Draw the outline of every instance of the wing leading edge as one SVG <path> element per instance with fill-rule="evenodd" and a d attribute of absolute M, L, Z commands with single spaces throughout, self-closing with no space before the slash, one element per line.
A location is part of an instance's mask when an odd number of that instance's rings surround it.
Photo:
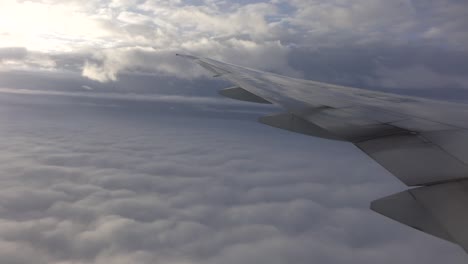
<path fill-rule="evenodd" d="M 242 67 L 209 59 L 186 55 L 178 55 L 194 61 L 212 73 L 237 86 L 220 93 L 234 99 L 263 103 L 272 103 L 287 109 L 286 113 L 260 118 L 260 122 L 271 126 L 326 139 L 350 141 L 408 186 L 419 186 L 416 188 L 371 202 L 371 209 L 397 221 L 432 235 L 458 244 L 468 253 L 468 233 L 463 224 L 468 222 L 468 140 L 468 105 L 403 96 L 292 78 Z"/>

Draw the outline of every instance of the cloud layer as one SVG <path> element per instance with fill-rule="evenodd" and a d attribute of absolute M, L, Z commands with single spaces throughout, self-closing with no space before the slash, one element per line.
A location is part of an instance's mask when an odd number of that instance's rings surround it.
<path fill-rule="evenodd" d="M 315 139 L 270 128 L 251 121 L 256 114 L 232 115 L 214 112 L 211 116 L 195 102 L 171 103 L 182 110 L 178 114 L 166 109 L 131 108 L 126 101 L 101 102 L 95 105 L 68 102 L 67 106 L 55 103 L 51 104 L 32 96 L 30 104 L 14 102 L 9 94 L 2 94 L 0 112 L 1 128 L 0 183 L 0 258 L 7 263 L 218 263 L 337 263 L 439 263 L 444 260 L 453 263 L 466 263 L 466 256 L 458 247 L 400 225 L 372 212 L 368 208 L 369 201 L 403 189 L 395 179 L 349 144 Z"/>
<path fill-rule="evenodd" d="M 467 4 L 463 1 L 382 0 L 332 1 L 305 0 L 237 1 L 205 0 L 33 0 L 27 1 L 1 0 L 0 5 L 0 247 L 1 263 L 43 263 L 62 264 L 97 263 L 226 264 L 340 263 L 466 263 L 467 257 L 460 248 L 389 220 L 368 210 L 369 202 L 405 188 L 393 177 L 349 144 L 311 138 L 263 126 L 254 122 L 258 116 L 281 110 L 270 106 L 259 106 L 218 98 L 214 91 L 230 85 L 220 80 L 211 80 L 203 70 L 177 57 L 175 53 L 191 53 L 292 76 L 366 88 L 446 99 L 468 99 Z"/>
<path fill-rule="evenodd" d="M 468 7 L 465 2 L 453 0 L 435 1 L 404 0 L 395 2 L 360 0 L 345 4 L 341 1 L 298 0 L 290 1 L 243 1 L 231 2 L 207 0 L 203 1 L 95 0 L 84 3 L 79 1 L 18 1 L 6 0 L 0 6 L 2 48 L 0 55 L 3 69 L 36 69 L 80 72 L 83 76 L 101 82 L 116 81 L 122 73 L 141 73 L 191 78 L 204 76 L 202 71 L 173 56 L 177 52 L 187 52 L 281 73 L 296 77 L 315 77 L 319 74 L 311 75 L 311 68 L 297 67 L 312 62 L 320 66 L 320 71 L 332 82 L 376 88 L 384 87 L 410 89 L 465 89 L 468 84 L 465 73 L 468 69 L 465 63 L 459 64 L 459 57 L 468 57 L 466 32 Z M 434 64 L 438 64 L 441 57 L 446 70 L 434 70 Z M 353 69 L 342 68 L 352 60 Z M 361 75 L 353 78 L 355 69 L 361 70 Z M 394 60 L 400 60 L 402 64 L 396 65 Z M 301 58 L 294 55 L 301 52 Z"/>

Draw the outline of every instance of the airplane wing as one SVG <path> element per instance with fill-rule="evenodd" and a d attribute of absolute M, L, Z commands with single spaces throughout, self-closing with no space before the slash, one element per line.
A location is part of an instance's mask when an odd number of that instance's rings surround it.
<path fill-rule="evenodd" d="M 242 67 L 210 59 L 186 55 L 178 55 L 196 62 L 217 77 L 223 78 L 236 86 L 219 91 L 222 95 L 239 100 L 261 103 L 271 103 L 283 107 L 286 112 L 260 118 L 260 122 L 274 127 L 327 139 L 349 141 L 377 162 L 405 184 L 414 188 L 371 202 L 371 209 L 399 222 L 424 232 L 460 245 L 468 253 L 468 229 L 465 225 L 468 221 L 468 105 L 372 91 L 306 80 L 302 80 Z"/>

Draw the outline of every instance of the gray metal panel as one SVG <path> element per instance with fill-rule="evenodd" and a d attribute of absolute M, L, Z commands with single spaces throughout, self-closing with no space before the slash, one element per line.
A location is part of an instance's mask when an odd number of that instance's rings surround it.
<path fill-rule="evenodd" d="M 468 133 L 466 130 L 460 130 L 437 131 L 428 132 L 421 134 L 426 138 L 435 144 L 436 144 L 456 158 L 463 162 L 463 163 L 468 164 Z"/>
<path fill-rule="evenodd" d="M 246 90 L 236 86 L 237 87 L 232 87 L 224 89 L 219 91 L 220 94 L 226 97 L 237 100 L 250 102 L 266 104 L 271 104 L 270 102 L 256 95 L 251 93 Z"/>
<path fill-rule="evenodd" d="M 344 140 L 334 135 L 320 127 L 313 124 L 301 118 L 289 113 L 283 113 L 281 114 L 267 116 L 259 118 L 259 122 L 274 127 L 294 132 L 327 139 L 336 140 Z"/>
<path fill-rule="evenodd" d="M 391 122 L 391 126 L 392 125 L 411 131 L 419 132 L 434 131 L 440 131 L 454 129 L 454 127 L 449 126 L 445 124 L 440 123 L 421 119 L 411 117 L 411 118 L 408 119 L 395 122 Z"/>
<path fill-rule="evenodd" d="M 425 207 L 418 201 L 415 198 L 409 191 L 406 191 L 395 194 L 376 200 L 371 203 L 371 209 L 394 220 L 421 231 L 452 242 L 454 241 L 443 227 L 437 221 Z"/>
<path fill-rule="evenodd" d="M 409 135 L 398 135 L 387 137 L 379 138 L 355 144 L 357 146 L 403 182 L 409 186 L 426 185 L 465 178 L 468 174 L 468 167 L 452 156 L 448 154 L 436 145 L 416 135 L 407 134 Z"/>
<path fill-rule="evenodd" d="M 412 194 L 431 214 L 437 221 L 447 232 L 454 241 L 464 248 L 464 250 L 468 252 L 468 230 L 467 226 L 468 220 L 468 182 L 466 181 L 448 183 L 410 190 Z"/>
<path fill-rule="evenodd" d="M 373 107 L 369 107 L 356 105 L 352 107 L 339 109 L 341 112 L 346 113 L 346 116 L 350 117 L 363 119 L 370 120 L 380 123 L 388 123 L 400 121 L 404 120 L 408 117 L 399 114 L 386 111 Z"/>
<path fill-rule="evenodd" d="M 359 142 L 375 138 L 397 134 L 408 133 L 408 131 L 399 128 L 379 121 L 378 119 L 385 120 L 396 120 L 400 117 L 376 113 L 372 115 L 372 114 L 368 112 L 364 115 L 356 115 L 357 112 L 361 113 L 366 112 L 361 108 L 345 108 L 347 109 L 322 108 L 322 110 L 314 112 L 309 111 L 307 114 L 303 115 L 309 121 L 343 138 L 352 142 Z"/>

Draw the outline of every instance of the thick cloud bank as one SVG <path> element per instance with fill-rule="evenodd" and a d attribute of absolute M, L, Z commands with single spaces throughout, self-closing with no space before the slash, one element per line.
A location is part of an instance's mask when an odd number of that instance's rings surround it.
<path fill-rule="evenodd" d="M 468 10 L 467 1 L 451 0 L 403 0 L 397 1 L 375 0 L 357 0 L 352 2 L 315 0 L 247 0 L 241 1 L 197 0 L 160 1 L 152 0 L 104 0 L 76 1 L 41 0 L 27 1 L 3 0 L 0 5 L 0 71 L 23 70 L 38 70 L 48 72 L 74 72 L 97 82 L 114 82 L 126 74 L 147 74 L 191 79 L 201 77 L 206 74 L 200 69 L 174 56 L 175 53 L 191 53 L 293 76 L 324 80 L 337 83 L 376 89 L 383 88 L 435 90 L 452 93 L 468 88 L 467 70 L 468 38 L 466 33 Z"/>
<path fill-rule="evenodd" d="M 0 120 L 3 125 L 0 130 L 0 258 L 2 263 L 159 263 L 167 264 L 236 263 L 254 264 L 315 263 L 466 263 L 466 256 L 458 247 L 400 225 L 370 211 L 367 204 L 372 200 L 403 189 L 395 179 L 349 144 L 320 140 L 277 130 L 253 122 L 257 112 L 238 112 L 234 109 L 221 113 L 201 108 L 197 101 L 170 102 L 170 108 L 137 108 L 125 101 L 104 100 L 91 103 L 84 101 L 69 101 L 56 97 L 40 100 L 36 94 L 34 101 L 26 103 L 23 97 L 1 94 Z"/>

